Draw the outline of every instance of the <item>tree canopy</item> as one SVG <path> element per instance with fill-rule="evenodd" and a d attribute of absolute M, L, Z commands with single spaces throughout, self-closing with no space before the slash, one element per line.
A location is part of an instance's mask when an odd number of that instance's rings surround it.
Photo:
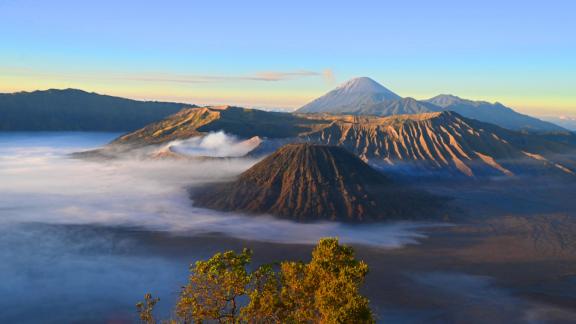
<path fill-rule="evenodd" d="M 165 322 L 172 323 L 202 323 L 206 322 L 229 323 L 362 323 L 374 323 L 374 317 L 369 307 L 369 300 L 360 294 L 359 290 L 368 272 L 367 264 L 356 259 L 352 247 L 340 245 L 337 238 L 326 238 L 320 240 L 312 253 L 312 257 L 309 263 L 288 261 L 260 266 L 252 271 L 248 270 L 252 256 L 252 250 L 244 249 L 240 254 L 232 251 L 216 254 L 208 260 L 196 262 L 192 267 L 188 282 L 182 289 L 174 314 L 175 318 Z M 148 324 L 157 323 L 152 311 L 158 299 L 146 293 L 144 302 L 138 303 L 137 308 L 141 321 Z"/>

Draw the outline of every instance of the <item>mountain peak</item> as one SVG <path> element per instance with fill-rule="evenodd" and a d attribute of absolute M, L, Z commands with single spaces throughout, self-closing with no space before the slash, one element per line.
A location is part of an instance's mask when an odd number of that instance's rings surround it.
<path fill-rule="evenodd" d="M 388 99 L 400 99 L 401 97 L 374 80 L 368 77 L 358 77 L 348 81 L 336 88 L 333 92 L 345 93 L 350 94 L 356 93 L 373 94 L 381 95 Z"/>
<path fill-rule="evenodd" d="M 359 107 L 365 107 L 388 100 L 399 100 L 401 97 L 372 79 L 368 77 L 359 77 L 350 80 L 339 86 L 333 90 L 307 104 L 299 109 L 298 112 L 305 113 L 331 112 L 333 113 L 350 112 L 355 110 Z"/>
<path fill-rule="evenodd" d="M 400 98 L 400 97 L 374 80 L 368 77 L 359 77 L 350 80 L 339 86 L 336 90 L 345 91 L 349 93 L 372 93 L 385 94 L 394 97 L 398 97 L 396 99 Z"/>

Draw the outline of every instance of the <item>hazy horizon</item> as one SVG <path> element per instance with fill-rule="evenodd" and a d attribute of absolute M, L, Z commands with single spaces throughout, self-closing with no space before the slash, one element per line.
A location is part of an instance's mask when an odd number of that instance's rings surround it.
<path fill-rule="evenodd" d="M 172 101 L 200 104 L 225 104 L 255 107 L 294 109 L 323 94 L 342 82 L 354 77 L 369 76 L 404 97 L 427 98 L 443 93 L 454 94 L 464 98 L 500 102 L 521 112 L 541 116 L 575 115 L 576 111 L 576 43 L 573 33 L 576 27 L 571 15 L 576 8 L 573 2 L 531 3 L 516 1 L 500 2 L 492 0 L 476 4 L 453 1 L 430 2 L 386 3 L 371 1 L 342 5 L 328 2 L 277 4 L 256 1 L 245 3 L 191 3 L 175 0 L 159 3 L 101 1 L 97 3 L 82 3 L 66 0 L 45 2 L 25 0 L 21 1 L 0 1 L 0 28 L 7 31 L 0 46 L 0 92 L 28 91 L 51 88 L 74 88 L 136 99 Z"/>

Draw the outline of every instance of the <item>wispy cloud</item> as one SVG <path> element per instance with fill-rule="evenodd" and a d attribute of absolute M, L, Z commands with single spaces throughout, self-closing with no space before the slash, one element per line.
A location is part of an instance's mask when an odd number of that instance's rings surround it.
<path fill-rule="evenodd" d="M 262 71 L 249 74 L 233 75 L 180 74 L 151 72 L 145 73 L 132 73 L 106 72 L 108 73 L 86 71 L 80 72 L 59 72 L 41 71 L 25 68 L 1 68 L 0 73 L 22 76 L 31 76 L 51 78 L 60 78 L 84 80 L 88 79 L 107 80 L 116 80 L 146 82 L 169 83 L 188 83 L 192 84 L 201 83 L 215 83 L 235 81 L 251 81 L 274 82 L 284 81 L 315 77 L 322 78 L 328 82 L 332 82 L 334 78 L 333 72 L 329 69 L 322 71 L 301 70 L 291 71 Z"/>
<path fill-rule="evenodd" d="M 298 71 L 264 71 L 251 74 L 241 75 L 206 75 L 184 74 L 180 75 L 172 74 L 137 74 L 121 75 L 114 77 L 117 79 L 136 81 L 155 82 L 193 83 L 213 83 L 235 81 L 255 81 L 274 82 L 292 80 L 313 77 L 326 77 L 326 72 L 311 71 L 305 70 L 300 70 Z M 330 70 L 330 75 L 333 75 Z"/>

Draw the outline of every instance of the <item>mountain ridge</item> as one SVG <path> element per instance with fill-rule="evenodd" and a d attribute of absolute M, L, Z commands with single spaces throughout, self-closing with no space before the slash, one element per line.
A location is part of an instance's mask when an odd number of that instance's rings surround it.
<path fill-rule="evenodd" d="M 408 167 L 411 171 L 418 170 L 427 173 L 447 172 L 453 175 L 463 175 L 468 177 L 499 176 L 510 176 L 527 173 L 531 174 L 551 172 L 557 174 L 568 174 L 574 176 L 576 168 L 576 159 L 566 157 L 576 152 L 576 146 L 549 140 L 543 136 L 519 133 L 490 124 L 465 118 L 455 112 L 445 111 L 413 115 L 402 115 L 383 117 L 357 117 L 347 120 L 335 121 L 329 126 L 305 135 L 307 141 L 327 145 L 336 145 L 344 147 L 366 161 L 389 168 Z"/>
<path fill-rule="evenodd" d="M 57 89 L 39 90 L 30 92 L 0 93 L 0 130 L 5 131 L 110 131 L 121 132 L 134 130 L 173 114 L 185 107 L 194 107 L 194 105 L 187 104 L 153 101 L 141 101 L 100 94 L 77 89 L 67 88 L 69 89 Z"/>
<path fill-rule="evenodd" d="M 541 120 L 534 117 L 519 113 L 508 107 L 498 102 L 492 103 L 485 101 L 478 101 L 465 99 L 452 95 L 439 95 L 424 101 L 438 106 L 445 110 L 450 110 L 458 113 L 463 116 L 485 122 L 496 124 L 502 127 L 510 129 L 519 130 L 549 132 L 563 132 L 568 130 L 553 123 Z"/>
<path fill-rule="evenodd" d="M 537 173 L 571 174 L 576 168 L 573 160 L 565 157 L 576 151 L 575 135 L 558 134 L 553 137 L 535 134 L 522 133 L 502 128 L 498 126 L 466 118 L 454 112 L 444 111 L 383 117 L 359 115 L 300 114 L 273 113 L 233 107 L 218 109 L 206 107 L 187 109 L 164 120 L 118 138 L 109 146 L 127 148 L 163 144 L 173 140 L 205 135 L 210 132 L 221 131 L 246 139 L 256 135 L 264 139 L 259 149 L 254 150 L 254 154 L 265 154 L 279 145 L 294 142 L 306 142 L 344 147 L 372 165 L 401 171 L 405 169 L 418 174 L 440 174 L 444 173 L 469 177 L 498 176 L 510 176 Z"/>
<path fill-rule="evenodd" d="M 378 89 L 377 85 L 370 85 L 361 95 L 338 91 L 345 86 L 340 86 L 296 110 L 295 113 L 323 113 L 369 115 L 384 116 L 430 112 L 446 110 L 454 111 L 465 117 L 495 124 L 508 129 L 544 132 L 563 132 L 567 130 L 555 124 L 530 116 L 519 113 L 499 103 L 493 103 L 464 99 L 454 95 L 442 94 L 426 100 L 418 100 L 411 98 L 402 98 L 381 85 L 380 86 L 394 95 L 385 97 L 379 95 L 378 91 L 371 89 Z M 349 84 L 357 79 L 353 79 L 343 85 Z M 373 83 L 378 84 L 375 80 L 367 78 Z"/>

